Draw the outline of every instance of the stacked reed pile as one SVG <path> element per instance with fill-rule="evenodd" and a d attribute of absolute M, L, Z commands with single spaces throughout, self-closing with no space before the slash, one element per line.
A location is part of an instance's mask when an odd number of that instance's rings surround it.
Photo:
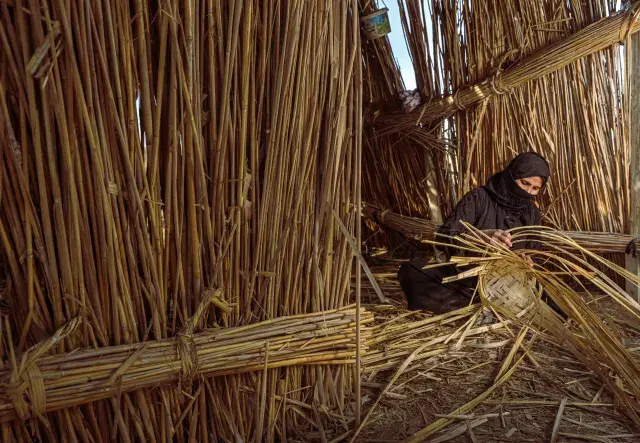
<path fill-rule="evenodd" d="M 81 317 L 79 331 L 56 344 L 54 353 L 172 338 L 183 329 L 201 300 L 204 288 L 226 288 L 222 299 L 232 308 L 229 314 L 211 307 L 203 317 L 203 327 L 245 325 L 277 317 L 337 308 L 349 303 L 349 284 L 353 252 L 337 221 L 351 234 L 358 223 L 361 118 L 361 74 L 358 14 L 356 1 L 312 2 L 289 0 L 121 2 L 68 2 L 57 0 L 18 0 L 0 3 L 0 241 L 12 283 L 7 295 L 16 354 L 45 339 L 72 318 Z M 287 430 L 297 425 L 301 415 L 288 408 L 276 409 L 275 396 L 345 408 L 352 372 L 337 365 L 314 371 L 296 367 L 198 381 L 189 389 L 170 386 L 124 393 L 120 397 L 46 414 L 47 428 L 37 420 L 2 425 L 2 441 L 21 441 L 31 434 L 57 441 L 119 438 L 128 441 L 134 435 L 163 441 L 173 425 L 176 440 L 261 439 L 286 438 Z M 146 425 L 151 416 L 158 424 L 153 433 Z M 0 359 L 8 360 L 6 342 L 0 349 Z"/>
<path fill-rule="evenodd" d="M 453 159 L 457 173 L 456 186 L 459 195 L 483 183 L 518 152 L 532 150 L 543 153 L 552 165 L 552 179 L 543 203 L 544 222 L 559 229 L 607 232 L 628 232 L 629 204 L 629 148 L 626 115 L 626 73 L 619 43 L 640 26 L 636 21 L 639 4 L 635 3 L 630 11 L 607 18 L 605 22 L 588 27 L 603 17 L 614 14 L 615 2 L 588 1 L 584 2 L 494 2 L 483 0 L 467 0 L 456 2 L 433 0 L 427 13 L 418 0 L 402 0 L 403 20 L 409 24 L 407 38 L 418 73 L 428 73 L 432 63 L 420 56 L 425 48 L 432 51 L 435 70 L 442 69 L 442 82 L 434 84 L 434 98 L 457 93 L 448 100 L 455 113 L 447 120 L 459 150 Z M 568 38 L 582 30 L 585 37 L 575 41 Z M 415 111 L 415 122 L 430 105 Z M 488 98 L 478 102 L 478 90 L 483 90 Z M 408 131 L 396 117 L 398 127 L 392 130 Z M 421 82 L 428 88 L 429 75 L 425 75 Z M 468 93 L 476 97 L 473 102 L 465 102 Z M 390 128 L 391 123 L 385 120 L 379 124 Z M 557 63 L 545 59 L 549 54 Z M 566 65 L 567 61 L 585 57 Z M 495 81 L 482 83 L 487 78 Z M 453 112 L 447 111 L 441 118 Z"/>

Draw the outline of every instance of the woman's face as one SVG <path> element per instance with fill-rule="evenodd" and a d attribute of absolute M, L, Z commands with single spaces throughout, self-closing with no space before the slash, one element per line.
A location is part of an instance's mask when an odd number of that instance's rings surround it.
<path fill-rule="evenodd" d="M 530 177 L 515 180 L 519 187 L 534 196 L 538 195 L 540 191 L 543 186 L 544 182 L 542 178 L 538 176 Z"/>

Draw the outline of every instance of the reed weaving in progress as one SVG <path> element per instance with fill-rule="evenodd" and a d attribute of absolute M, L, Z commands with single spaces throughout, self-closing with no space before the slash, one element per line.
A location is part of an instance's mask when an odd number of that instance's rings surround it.
<path fill-rule="evenodd" d="M 461 222 L 466 222 L 485 232 L 492 243 L 503 244 L 512 250 L 540 249 L 541 245 L 534 239 L 525 239 L 512 242 L 512 237 L 508 230 L 524 226 L 535 226 L 541 224 L 541 214 L 533 199 L 542 191 L 549 179 L 550 171 L 548 161 L 534 151 L 517 155 L 504 170 L 493 175 L 485 186 L 477 188 L 465 195 L 439 229 L 437 240 L 451 244 L 444 251 L 448 259 L 453 255 L 463 255 L 464 251 L 458 250 L 450 238 L 462 233 L 466 230 Z M 477 278 L 470 278 L 449 283 L 442 283 L 443 278 L 457 275 L 460 271 L 453 265 L 422 269 L 429 263 L 422 257 L 417 256 L 401 266 L 398 276 L 410 310 L 426 310 L 438 313 L 443 313 L 463 307 L 469 303 L 477 284 Z"/>

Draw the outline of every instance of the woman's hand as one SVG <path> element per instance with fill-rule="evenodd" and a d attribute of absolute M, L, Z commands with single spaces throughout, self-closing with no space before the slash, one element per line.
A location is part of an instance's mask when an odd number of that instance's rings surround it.
<path fill-rule="evenodd" d="M 492 230 L 486 232 L 490 239 L 490 243 L 497 246 L 505 246 L 508 248 L 512 248 L 511 235 L 509 232 L 502 230 L 498 229 L 496 230 Z"/>

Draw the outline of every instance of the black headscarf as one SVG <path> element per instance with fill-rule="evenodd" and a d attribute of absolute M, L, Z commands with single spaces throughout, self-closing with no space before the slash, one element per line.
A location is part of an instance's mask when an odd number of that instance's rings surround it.
<path fill-rule="evenodd" d="M 521 153 L 513 159 L 503 171 L 492 176 L 484 188 L 494 200 L 496 200 L 500 205 L 513 210 L 521 210 L 527 207 L 535 197 L 519 187 L 515 180 L 531 177 L 538 176 L 543 179 L 544 185 L 548 181 L 550 174 L 549 163 L 540 155 L 533 152 Z"/>

